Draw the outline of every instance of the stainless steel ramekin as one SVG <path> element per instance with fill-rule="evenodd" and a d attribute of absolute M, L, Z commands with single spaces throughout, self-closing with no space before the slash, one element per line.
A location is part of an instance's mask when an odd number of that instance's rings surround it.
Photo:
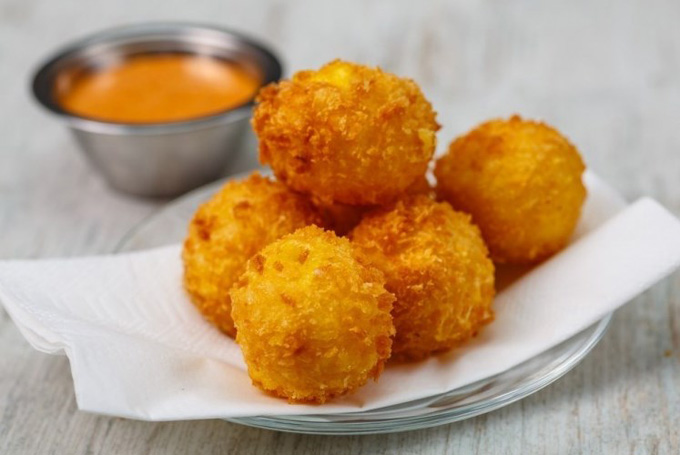
<path fill-rule="evenodd" d="M 219 177 L 249 129 L 248 122 L 252 111 L 253 101 L 217 114 L 184 121 L 148 124 L 133 124 L 102 121 L 72 114 L 61 108 L 56 99 L 55 85 L 60 74 L 76 72 L 109 65 L 133 55 L 162 52 L 182 52 L 223 58 L 241 63 L 260 76 L 262 86 L 281 78 L 281 64 L 273 53 L 260 44 L 240 34 L 212 26 L 180 23 L 155 23 L 122 27 L 101 32 L 73 43 L 58 52 L 39 68 L 33 79 L 33 94 L 42 105 L 65 121 L 88 158 L 114 188 L 135 195 L 159 197 L 175 196 Z"/>

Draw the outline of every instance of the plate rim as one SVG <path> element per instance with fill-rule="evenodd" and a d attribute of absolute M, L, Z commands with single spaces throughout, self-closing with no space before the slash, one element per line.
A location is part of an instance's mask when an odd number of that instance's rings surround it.
<path fill-rule="evenodd" d="M 523 399 L 545 388 L 560 379 L 581 363 L 600 342 L 609 328 L 614 312 L 611 312 L 587 328 L 564 341 L 553 348 L 569 342 L 590 330 L 592 332 L 579 347 L 548 373 L 520 385 L 480 404 L 471 406 L 469 410 L 458 413 L 447 413 L 445 409 L 436 413 L 420 416 L 400 418 L 395 420 L 381 420 L 371 426 L 366 421 L 348 422 L 318 421 L 303 420 L 304 418 L 321 417 L 325 414 L 281 416 L 262 416 L 227 418 L 222 420 L 257 428 L 294 433 L 324 435 L 352 435 L 383 434 L 418 430 L 458 422 L 494 411 Z M 500 373 L 443 393 L 413 401 L 425 400 L 432 397 L 435 401 L 458 390 L 489 382 L 498 377 L 514 370 L 541 355 L 545 354 L 548 350 Z M 402 425 L 386 424 L 388 422 L 397 422 Z M 346 414 L 340 413 L 331 415 L 338 417 Z M 366 412 L 378 412 L 379 408 Z M 362 413 L 346 413 L 354 416 Z"/>

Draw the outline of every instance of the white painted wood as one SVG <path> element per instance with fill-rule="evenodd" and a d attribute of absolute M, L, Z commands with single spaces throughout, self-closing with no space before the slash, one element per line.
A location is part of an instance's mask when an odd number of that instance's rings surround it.
<path fill-rule="evenodd" d="M 516 112 L 545 119 L 565 132 L 582 151 L 589 165 L 631 199 L 650 194 L 680 216 L 680 3 L 676 0 L 567 1 L 494 0 L 412 1 L 308 0 L 241 2 L 233 0 L 190 2 L 179 0 L 150 1 L 0 0 L 0 258 L 19 258 L 81 255 L 108 252 L 128 229 L 159 206 L 161 202 L 138 200 L 114 193 L 88 168 L 65 129 L 38 109 L 28 93 L 29 76 L 37 61 L 66 40 L 116 24 L 163 19 L 207 21 L 237 28 L 275 43 L 290 69 L 314 67 L 337 56 L 377 65 L 418 80 L 441 115 L 440 150 L 452 137 L 488 117 Z M 39 354 L 28 346 L 4 312 L 0 310 L 0 454 L 53 454 L 316 453 L 525 453 L 680 453 L 680 275 L 675 274 L 619 312 L 606 338 L 582 364 L 557 383 L 520 402 L 490 414 L 456 424 L 410 433 L 363 437 L 319 437 L 285 434 L 248 428 L 220 421 L 148 423 L 90 415 L 77 411 L 67 359 Z"/>

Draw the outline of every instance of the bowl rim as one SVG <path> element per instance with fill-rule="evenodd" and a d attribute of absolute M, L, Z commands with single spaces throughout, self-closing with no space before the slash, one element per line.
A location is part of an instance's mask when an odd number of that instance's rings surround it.
<path fill-rule="evenodd" d="M 110 135 L 134 135 L 165 134 L 212 127 L 221 124 L 234 122 L 248 117 L 255 103 L 254 98 L 240 105 L 219 112 L 185 120 L 149 123 L 131 123 L 108 121 L 80 115 L 63 109 L 51 96 L 55 66 L 64 61 L 93 46 L 119 42 L 130 43 L 157 35 L 177 35 L 177 42 L 186 41 L 192 32 L 211 32 L 221 34 L 239 42 L 256 52 L 267 64 L 262 66 L 263 76 L 259 88 L 282 78 L 283 66 L 280 59 L 268 46 L 244 33 L 220 26 L 196 22 L 181 22 L 163 21 L 161 22 L 146 22 L 119 26 L 104 29 L 66 43 L 53 52 L 39 64 L 31 79 L 31 89 L 34 99 L 45 109 L 55 115 L 74 129 Z"/>

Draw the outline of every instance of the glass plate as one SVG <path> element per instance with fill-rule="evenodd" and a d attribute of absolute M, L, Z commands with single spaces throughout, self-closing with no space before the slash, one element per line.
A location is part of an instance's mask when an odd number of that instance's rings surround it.
<path fill-rule="evenodd" d="M 420 429 L 462 420 L 486 413 L 519 400 L 547 386 L 575 367 L 594 347 L 605 333 L 611 318 L 609 314 L 597 323 L 557 346 L 505 372 L 445 393 L 388 407 L 362 412 L 327 415 L 323 414 L 299 416 L 264 416 L 226 419 L 236 423 L 262 428 L 300 433 L 345 435 L 386 433 Z M 221 181 L 200 188 L 170 203 L 143 221 L 123 237 L 115 251 L 120 252 L 150 248 L 180 242 L 185 235 L 187 226 L 198 205 L 211 197 L 225 182 Z"/>

